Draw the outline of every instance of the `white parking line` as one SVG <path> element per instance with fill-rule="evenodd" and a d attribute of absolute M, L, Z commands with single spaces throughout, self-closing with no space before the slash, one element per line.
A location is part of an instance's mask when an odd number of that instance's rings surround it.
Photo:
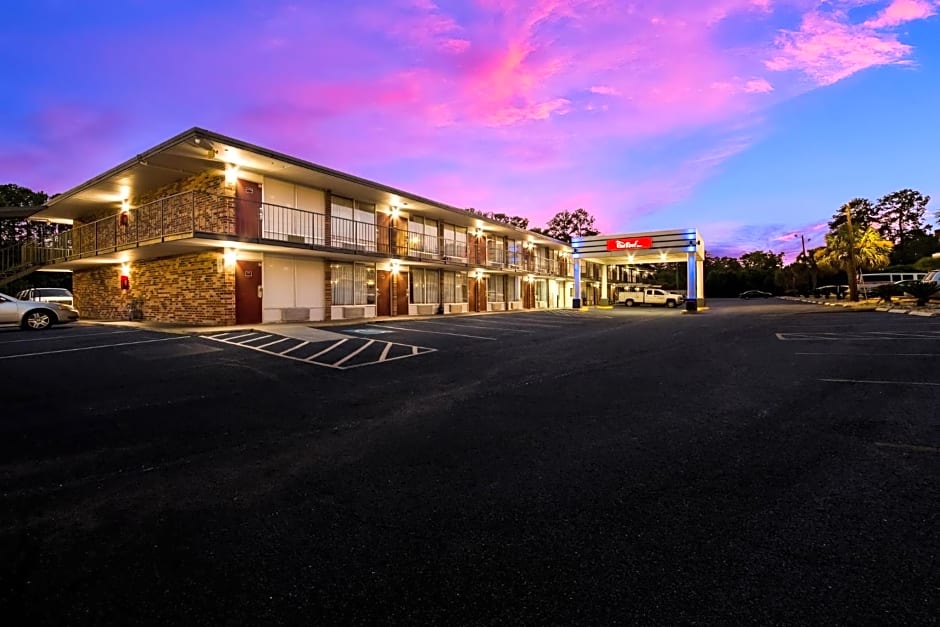
<path fill-rule="evenodd" d="M 189 336 L 177 336 L 177 337 L 146 340 L 94 346 L 56 350 L 14 355 L 0 356 L 0 360 L 55 354 L 93 350 L 158 342 L 162 342 L 189 339 Z"/>
<path fill-rule="evenodd" d="M 244 334 L 231 337 L 222 338 L 221 336 L 214 336 L 223 341 L 228 342 L 234 342 L 234 340 L 252 336 L 253 335 L 257 335 L 256 331 Z"/>
<path fill-rule="evenodd" d="M 294 338 L 283 337 L 278 339 L 271 342 L 266 343 L 262 345 L 257 346 L 257 348 L 265 348 L 276 344 Z"/>
<path fill-rule="evenodd" d="M 132 329 L 125 331 L 114 331 L 98 333 L 94 333 L 79 335 L 48 337 L 37 337 L 28 339 L 14 340 L 4 342 L 0 342 L 0 345 L 28 342 L 61 340 L 66 339 L 77 339 L 107 335 L 139 333 L 141 329 Z"/>
<path fill-rule="evenodd" d="M 268 335 L 263 335 L 259 337 L 249 339 L 244 342 L 257 341 L 273 337 L 271 334 L 266 334 Z"/>
<path fill-rule="evenodd" d="M 844 356 L 867 357 L 940 357 L 940 353 L 860 353 L 838 352 L 796 352 L 795 355 L 804 356 Z"/>
<path fill-rule="evenodd" d="M 344 363 L 357 355 L 363 351 L 367 348 L 375 343 L 375 340 L 369 340 L 367 343 L 352 352 L 340 360 L 333 363 L 334 366 L 339 367 Z"/>
<path fill-rule="evenodd" d="M 378 361 L 380 362 L 385 361 L 393 345 L 392 343 L 386 343 L 386 345 L 381 354 Z"/>
<path fill-rule="evenodd" d="M 447 326 L 451 328 L 455 327 L 460 328 L 473 328 L 484 329 L 507 330 L 524 333 L 531 333 L 534 331 L 527 331 L 511 327 L 503 327 L 491 325 L 477 325 L 453 322 L 451 323 L 425 320 L 421 322 L 421 324 L 442 325 Z"/>
<path fill-rule="evenodd" d="M 940 386 L 940 383 L 930 382 L 902 381 L 870 380 L 844 379 L 834 379 L 824 378 L 819 380 L 824 382 L 845 383 L 871 384 L 886 385 L 904 385 L 927 386 Z"/>
<path fill-rule="evenodd" d="M 309 341 L 303 341 L 302 343 L 288 349 L 278 354 L 281 355 L 286 356 L 287 354 L 292 352 L 309 344 Z"/>
<path fill-rule="evenodd" d="M 348 341 L 347 339 L 342 339 L 317 353 L 309 356 L 304 359 L 307 361 L 311 361 L 317 357 L 322 355 L 330 351 L 344 343 Z"/>
<path fill-rule="evenodd" d="M 442 335 L 464 337 L 474 339 L 497 341 L 497 338 L 478 336 L 463 334 L 442 332 L 398 327 L 381 324 L 382 328 L 388 328 L 402 331 L 433 334 Z"/>

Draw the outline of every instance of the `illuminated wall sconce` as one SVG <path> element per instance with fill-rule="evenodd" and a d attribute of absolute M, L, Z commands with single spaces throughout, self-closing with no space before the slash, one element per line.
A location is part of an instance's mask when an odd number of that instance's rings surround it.
<path fill-rule="evenodd" d="M 225 249 L 223 256 L 224 262 L 225 267 L 230 268 L 235 266 L 237 261 L 237 250 L 233 249 Z"/>
<path fill-rule="evenodd" d="M 392 219 L 398 219 L 400 215 L 400 211 L 399 207 L 395 206 L 392 206 L 391 209 L 390 214 Z"/>
<path fill-rule="evenodd" d="M 477 237 L 481 237 L 483 236 L 483 232 L 482 228 L 479 228 L 479 227 L 474 230 L 473 234 Z"/>
<path fill-rule="evenodd" d="M 533 274 L 528 274 L 525 278 L 526 282 L 532 283 L 533 281 L 534 283 L 535 278 Z"/>
<path fill-rule="evenodd" d="M 400 261 L 396 260 L 392 260 L 390 266 L 391 264 L 391 272 L 394 274 L 398 274 L 400 271 L 401 266 Z"/>
<path fill-rule="evenodd" d="M 225 171 L 225 184 L 230 186 L 234 186 L 237 182 L 239 174 L 239 167 L 234 164 L 227 164 Z"/>
<path fill-rule="evenodd" d="M 478 269 L 473 274 L 473 275 L 477 280 L 481 280 L 484 276 L 484 272 L 483 271 Z"/>

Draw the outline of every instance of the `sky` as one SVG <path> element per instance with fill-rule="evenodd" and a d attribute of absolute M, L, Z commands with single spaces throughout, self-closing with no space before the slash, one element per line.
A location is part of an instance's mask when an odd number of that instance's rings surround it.
<path fill-rule="evenodd" d="M 188 128 L 198 126 L 456 206 L 526 216 L 539 227 L 559 211 L 583 207 L 595 216 L 602 233 L 623 233 L 696 227 L 711 254 L 737 255 L 754 249 L 796 254 L 802 233 L 810 247 L 824 244 L 825 223 L 848 199 L 876 198 L 907 187 L 935 197 L 930 212 L 940 209 L 940 0 L 350 0 L 344 1 L 218 0 L 32 0 L 8 5 L 0 29 L 0 63 L 8 84 L 0 104 L 0 183 L 14 183 L 52 194 L 67 190 Z"/>

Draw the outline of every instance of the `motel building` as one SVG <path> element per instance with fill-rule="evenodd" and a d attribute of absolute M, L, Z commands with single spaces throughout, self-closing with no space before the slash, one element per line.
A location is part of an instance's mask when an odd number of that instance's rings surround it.
<path fill-rule="evenodd" d="M 38 264 L 49 270 L 72 270 L 75 304 L 85 319 L 151 321 L 220 325 L 367 319 L 381 317 L 576 307 L 605 304 L 612 295 L 612 282 L 634 282 L 641 273 L 635 264 L 702 259 L 705 251 L 695 231 L 585 238 L 570 245 L 469 212 L 195 127 L 48 201 L 31 219 L 70 224 L 72 228 L 58 236 L 23 244 L 20 259 L 23 274 Z M 690 302 L 701 293 L 701 260 L 688 264 Z M 19 268 L 2 268 L 6 276 L 15 276 Z"/>

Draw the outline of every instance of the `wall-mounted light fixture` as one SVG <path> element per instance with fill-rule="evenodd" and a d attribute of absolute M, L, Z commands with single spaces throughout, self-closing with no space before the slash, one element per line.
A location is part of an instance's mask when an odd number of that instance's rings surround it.
<path fill-rule="evenodd" d="M 484 272 L 480 269 L 479 269 L 474 272 L 474 275 L 477 280 L 481 280 L 484 276 Z"/>
<path fill-rule="evenodd" d="M 235 266 L 237 261 L 237 249 L 228 248 L 223 252 L 223 257 L 225 266 L 230 268 Z"/>
<path fill-rule="evenodd" d="M 526 282 L 530 282 L 528 283 L 534 282 L 535 278 L 533 274 L 528 274 L 525 278 Z"/>
<path fill-rule="evenodd" d="M 226 185 L 234 186 L 237 182 L 239 174 L 239 167 L 234 164 L 226 164 L 225 175 L 225 181 Z"/>
<path fill-rule="evenodd" d="M 390 263 L 391 268 L 391 272 L 394 274 L 398 274 L 400 272 L 401 264 L 399 260 L 392 260 Z"/>
<path fill-rule="evenodd" d="M 392 219 L 398 219 L 400 214 L 400 210 L 398 206 L 392 206 L 391 209 L 390 214 Z"/>

